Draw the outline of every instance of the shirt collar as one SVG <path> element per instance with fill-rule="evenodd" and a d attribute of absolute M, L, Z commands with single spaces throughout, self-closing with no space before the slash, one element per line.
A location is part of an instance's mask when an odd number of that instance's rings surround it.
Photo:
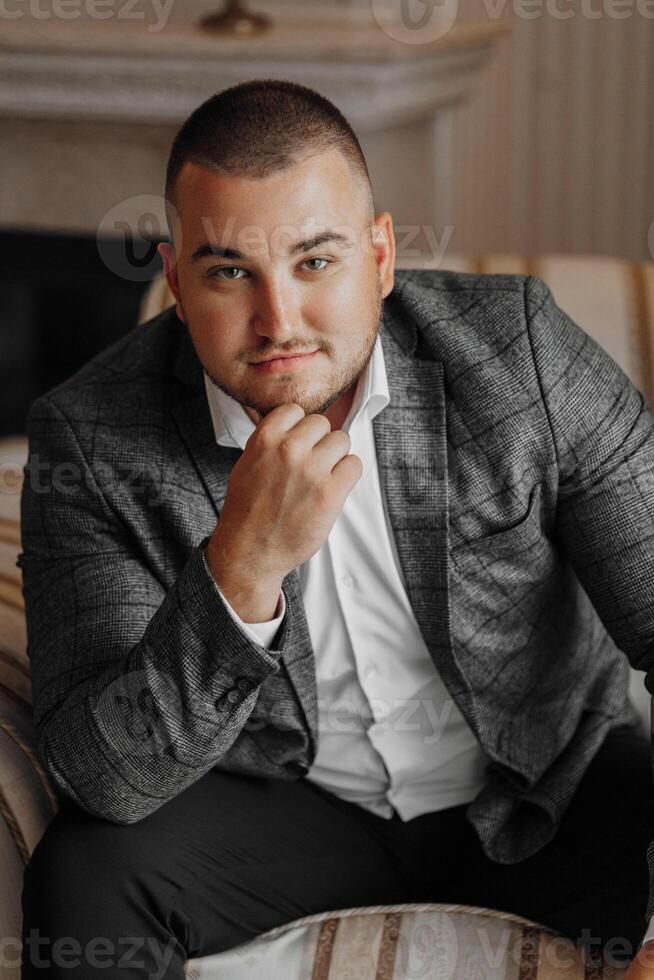
<path fill-rule="evenodd" d="M 255 428 L 255 424 L 249 417 L 241 404 L 213 383 L 205 371 L 204 375 L 205 387 L 216 441 L 219 445 L 244 449 L 248 438 Z M 383 351 L 380 335 L 378 334 L 373 349 L 373 353 L 358 380 L 352 405 L 342 427 L 345 431 L 349 431 L 352 424 L 359 419 L 364 417 L 371 421 L 390 401 Z"/>

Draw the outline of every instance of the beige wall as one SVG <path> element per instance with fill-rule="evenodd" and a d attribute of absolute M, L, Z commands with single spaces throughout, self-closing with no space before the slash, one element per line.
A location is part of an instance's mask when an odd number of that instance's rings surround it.
<path fill-rule="evenodd" d="M 654 216 L 654 20 L 638 17 L 635 6 L 630 17 L 620 21 L 606 16 L 591 21 L 578 14 L 564 21 L 548 16 L 544 7 L 541 18 L 528 21 L 512 14 L 507 3 L 506 14 L 512 25 L 512 39 L 503 42 L 475 98 L 459 114 L 456 125 L 456 152 L 459 163 L 453 246 L 459 251 L 578 252 L 615 255 L 639 259 L 654 258 L 654 230 L 650 232 Z"/>

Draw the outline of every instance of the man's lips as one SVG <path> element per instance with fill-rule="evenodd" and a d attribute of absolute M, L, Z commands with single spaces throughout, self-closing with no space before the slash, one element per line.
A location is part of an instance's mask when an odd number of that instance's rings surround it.
<path fill-rule="evenodd" d="M 288 353 L 279 355 L 267 360 L 256 362 L 248 362 L 256 371 L 264 373 L 272 373 L 284 371 L 294 370 L 302 366 L 317 354 L 319 350 L 295 354 Z"/>

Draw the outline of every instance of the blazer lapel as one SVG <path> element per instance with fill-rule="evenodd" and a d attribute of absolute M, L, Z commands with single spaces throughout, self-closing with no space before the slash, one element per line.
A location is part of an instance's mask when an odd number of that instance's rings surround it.
<path fill-rule="evenodd" d="M 468 688 L 455 660 L 451 635 L 448 572 L 449 520 L 448 497 L 448 463 L 444 366 L 442 361 L 415 357 L 416 336 L 396 315 L 391 304 L 385 305 L 382 341 L 390 398 L 390 404 L 374 418 L 373 425 L 381 488 L 384 495 L 410 603 L 430 656 L 457 703 L 469 704 Z"/>

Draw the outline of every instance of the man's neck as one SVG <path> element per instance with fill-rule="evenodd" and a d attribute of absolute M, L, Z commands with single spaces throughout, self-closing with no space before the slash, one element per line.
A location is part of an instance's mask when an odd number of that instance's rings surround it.
<path fill-rule="evenodd" d="M 329 420 L 333 431 L 341 428 L 351 408 L 357 386 L 357 381 L 354 381 L 348 390 L 342 394 L 338 400 L 323 413 Z"/>

